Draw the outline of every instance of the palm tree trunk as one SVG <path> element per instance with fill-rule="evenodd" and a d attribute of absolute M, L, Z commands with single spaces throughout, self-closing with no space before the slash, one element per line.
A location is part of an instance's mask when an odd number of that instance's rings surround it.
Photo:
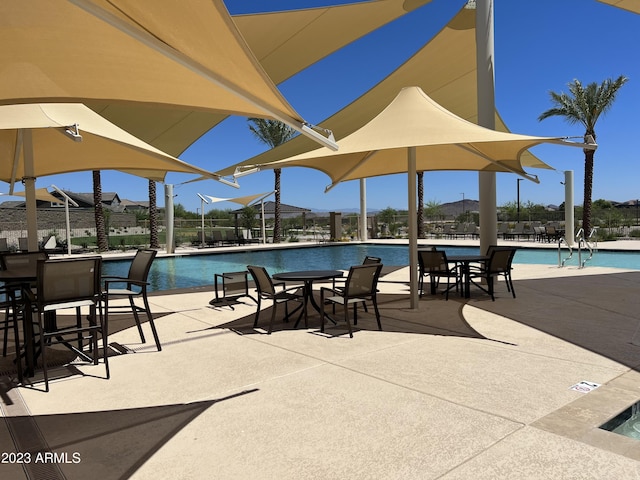
<path fill-rule="evenodd" d="M 101 175 L 99 170 L 95 170 L 92 172 L 93 176 L 93 186 L 94 208 L 95 221 L 96 227 L 97 247 L 100 252 L 108 251 L 109 248 L 106 233 L 106 228 L 102 200 Z"/>
<path fill-rule="evenodd" d="M 154 180 L 149 180 L 149 218 L 150 240 L 150 248 L 160 248 L 158 236 L 158 225 L 157 202 L 156 184 Z"/>
<path fill-rule="evenodd" d="M 273 243 L 280 243 L 281 241 L 280 214 L 281 216 L 280 209 L 281 202 L 280 197 L 280 185 L 281 169 L 279 168 L 274 170 L 275 179 L 274 184 L 275 196 L 274 219 Z"/>
<path fill-rule="evenodd" d="M 585 163 L 584 186 L 583 214 L 582 225 L 585 237 L 589 236 L 591 229 L 592 196 L 593 171 L 594 165 L 594 150 L 585 150 Z"/>
<path fill-rule="evenodd" d="M 424 225 L 424 172 L 420 171 L 422 172 L 417 172 L 417 194 L 418 198 L 417 213 L 417 238 L 425 238 Z"/>

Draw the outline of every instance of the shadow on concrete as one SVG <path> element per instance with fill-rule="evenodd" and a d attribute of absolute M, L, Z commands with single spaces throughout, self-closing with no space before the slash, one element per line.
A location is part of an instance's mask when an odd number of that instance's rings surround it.
<path fill-rule="evenodd" d="M 447 301 L 439 297 L 423 297 L 417 310 L 410 309 L 407 294 L 378 294 L 378 301 L 383 332 L 394 332 L 479 338 L 486 338 L 472 328 L 465 319 L 462 310 L 465 302 Z M 272 306 L 261 311 L 257 328 L 253 327 L 255 315 L 251 314 L 211 328 L 220 329 L 227 329 L 242 335 L 266 334 L 272 312 Z M 368 313 L 359 306 L 358 315 L 358 325 L 353 325 L 352 310 L 350 314 L 354 335 L 361 330 L 379 331 L 372 306 L 368 303 Z M 326 312 L 337 321 L 337 326 L 329 321 L 325 321 L 325 336 L 349 335 L 340 307 L 334 315 L 328 306 Z M 297 314 L 287 322 L 283 321 L 284 307 L 279 305 L 273 327 L 273 334 L 285 330 L 293 330 L 297 319 Z M 320 331 L 320 314 L 309 306 L 308 313 L 308 329 Z M 297 328 L 305 328 L 304 322 L 302 318 Z"/>
<path fill-rule="evenodd" d="M 505 317 L 581 347 L 634 369 L 640 370 L 640 315 L 640 272 L 623 272 L 621 273 L 584 275 L 567 277 L 519 280 L 514 281 L 517 298 L 513 300 L 502 284 L 495 302 L 475 302 L 473 306 Z"/>
<path fill-rule="evenodd" d="M 24 465 L 27 478 L 74 479 L 95 478 L 98 471 L 101 480 L 112 480 L 128 478 L 132 475 L 161 448 L 192 421 L 214 404 L 258 391 L 251 389 L 218 399 L 191 403 L 121 410 L 38 416 L 18 416 L 5 419 L 15 445 L 4 451 L 31 452 L 31 463 Z"/>

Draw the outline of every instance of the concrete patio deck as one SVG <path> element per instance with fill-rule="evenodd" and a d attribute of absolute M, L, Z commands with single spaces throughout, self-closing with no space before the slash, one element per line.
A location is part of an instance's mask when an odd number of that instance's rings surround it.
<path fill-rule="evenodd" d="M 409 308 L 406 267 L 385 276 L 380 291 L 383 332 L 377 330 L 373 316 L 362 312 L 352 340 L 341 324 L 318 333 L 319 315 L 310 316 L 308 329 L 278 322 L 271 336 L 251 328 L 256 305 L 249 300 L 231 308 L 210 308 L 211 291 L 153 295 L 150 299 L 164 349 L 158 353 L 152 343 L 141 344 L 136 330 L 114 322 L 109 342 L 126 347 L 126 353 L 110 357 L 111 380 L 104 380 L 104 365 L 62 368 L 49 393 L 14 385 L 8 377 L 1 379 L 0 478 L 214 479 L 640 479 L 640 441 L 596 428 L 640 399 L 640 333 L 632 343 L 640 318 L 640 271 L 590 267 L 583 269 L 517 264 L 513 274 L 517 296 L 514 300 L 500 281 L 495 302 L 477 289 L 470 299 L 424 295 L 417 311 Z M 57 457 L 20 465 L 12 462 L 8 452 L 55 452 Z M 602 384 L 587 394 L 570 389 L 581 380 Z"/>

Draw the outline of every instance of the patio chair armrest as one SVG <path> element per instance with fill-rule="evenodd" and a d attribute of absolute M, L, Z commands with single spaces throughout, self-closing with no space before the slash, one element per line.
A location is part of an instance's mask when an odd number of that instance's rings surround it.
<path fill-rule="evenodd" d="M 320 287 L 320 293 L 323 297 L 325 292 L 331 292 L 331 293 L 339 296 L 343 296 L 345 292 L 341 289 L 338 288 Z"/>
<path fill-rule="evenodd" d="M 116 276 L 103 276 L 102 275 L 101 280 L 115 280 L 117 279 L 126 280 L 126 277 Z"/>
<path fill-rule="evenodd" d="M 132 285 L 141 287 L 145 287 L 149 285 L 150 285 L 150 283 L 145 281 L 131 280 L 132 279 L 122 278 L 114 278 L 116 279 L 106 280 L 104 283 L 105 288 L 108 288 L 109 285 L 115 283 L 122 284 L 127 283 L 125 284 Z"/>

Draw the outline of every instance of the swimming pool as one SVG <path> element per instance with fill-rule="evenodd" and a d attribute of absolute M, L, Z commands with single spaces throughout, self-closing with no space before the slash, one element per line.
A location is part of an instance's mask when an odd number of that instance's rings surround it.
<path fill-rule="evenodd" d="M 361 244 L 327 245 L 310 247 L 263 250 L 156 258 L 149 273 L 150 291 L 158 291 L 181 288 L 189 288 L 213 285 L 215 273 L 229 272 L 246 270 L 246 266 L 250 264 L 265 266 L 270 274 L 287 271 L 321 269 L 348 269 L 350 265 L 360 264 L 366 255 L 380 257 L 385 265 L 403 266 L 408 264 L 408 247 L 399 245 Z M 588 265 L 640 269 L 640 252 L 615 252 L 599 251 Z M 558 265 L 557 249 L 519 249 L 515 256 L 514 263 L 529 264 L 543 264 Z M 103 263 L 104 275 L 126 276 L 131 260 L 110 260 Z M 446 254 L 478 254 L 478 247 L 462 247 L 444 246 Z M 578 265 L 577 252 L 566 265 Z"/>

